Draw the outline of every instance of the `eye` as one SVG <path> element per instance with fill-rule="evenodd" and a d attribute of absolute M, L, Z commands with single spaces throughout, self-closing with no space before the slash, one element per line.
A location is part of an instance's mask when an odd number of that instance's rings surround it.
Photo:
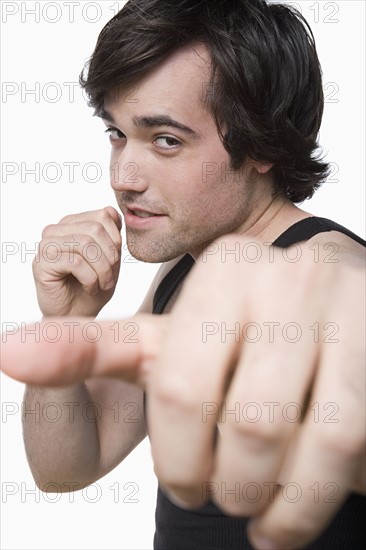
<path fill-rule="evenodd" d="M 154 142 L 158 147 L 162 149 L 169 150 L 173 149 L 181 145 L 181 142 L 175 138 L 168 136 L 160 136 L 156 138 L 155 138 Z"/>
<path fill-rule="evenodd" d="M 105 131 L 105 133 L 109 134 L 109 137 L 111 141 L 113 141 L 125 138 L 125 136 L 121 131 L 116 128 L 112 127 L 108 127 Z"/>

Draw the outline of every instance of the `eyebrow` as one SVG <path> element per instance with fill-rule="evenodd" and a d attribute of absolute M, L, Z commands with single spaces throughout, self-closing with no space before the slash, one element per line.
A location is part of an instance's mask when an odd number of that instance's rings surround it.
<path fill-rule="evenodd" d="M 133 122 L 136 127 L 145 128 L 150 128 L 164 126 L 170 127 L 178 129 L 182 131 L 191 137 L 197 139 L 201 136 L 191 128 L 175 120 L 168 115 L 153 115 L 151 116 L 139 116 L 133 118 Z M 116 123 L 112 115 L 106 110 L 102 108 L 97 115 L 99 117 L 106 120 L 116 124 Z"/>

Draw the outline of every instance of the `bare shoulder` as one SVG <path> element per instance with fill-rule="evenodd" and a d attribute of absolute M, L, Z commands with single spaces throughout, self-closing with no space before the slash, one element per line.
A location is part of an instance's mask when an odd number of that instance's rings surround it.
<path fill-rule="evenodd" d="M 321 260 L 325 261 L 328 263 L 335 263 L 339 261 L 345 262 L 355 266 L 356 267 L 365 267 L 366 247 L 345 234 L 338 231 L 321 232 L 310 239 L 305 243 L 308 249 Z"/>

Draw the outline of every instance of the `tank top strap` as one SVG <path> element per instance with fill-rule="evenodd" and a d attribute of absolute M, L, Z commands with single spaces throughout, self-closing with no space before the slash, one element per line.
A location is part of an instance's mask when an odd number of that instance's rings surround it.
<path fill-rule="evenodd" d="M 337 223 L 329 219 L 314 216 L 306 218 L 295 223 L 282 233 L 271 245 L 282 248 L 286 248 L 298 243 L 308 240 L 317 234 L 330 231 L 338 231 L 348 236 L 360 244 L 366 247 L 366 241 L 348 229 Z M 153 302 L 153 314 L 162 314 L 170 298 L 175 290 L 184 279 L 194 265 L 194 259 L 189 254 L 185 254 L 180 260 L 169 272 L 160 283 L 154 295 Z"/>
<path fill-rule="evenodd" d="M 348 229 L 337 223 L 326 218 L 316 217 L 308 217 L 292 225 L 279 236 L 272 244 L 274 246 L 285 248 L 300 242 L 308 240 L 317 234 L 330 231 L 338 231 L 348 236 L 362 245 L 366 247 L 366 241 Z"/>
<path fill-rule="evenodd" d="M 184 279 L 194 264 L 194 259 L 187 253 L 168 273 L 163 279 L 159 285 L 154 295 L 153 302 L 153 314 L 162 314 L 170 298 L 175 290 Z"/>

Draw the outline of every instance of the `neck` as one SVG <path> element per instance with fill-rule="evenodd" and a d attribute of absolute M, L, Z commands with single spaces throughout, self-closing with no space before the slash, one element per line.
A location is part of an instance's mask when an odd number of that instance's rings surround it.
<path fill-rule="evenodd" d="M 272 188 L 271 175 L 267 173 L 261 176 L 260 181 L 258 180 L 252 195 L 248 200 L 248 211 L 244 221 L 231 233 L 241 235 L 250 240 L 254 240 L 265 243 L 271 243 L 292 225 L 301 220 L 311 216 L 311 214 L 295 206 L 288 198 L 281 195 L 272 195 Z M 207 243 L 199 250 L 194 252 L 190 252 L 191 256 L 196 260 L 208 243 Z"/>
<path fill-rule="evenodd" d="M 293 204 L 287 197 L 278 196 L 273 198 L 261 211 L 257 212 L 256 217 L 250 220 L 236 232 L 248 238 L 264 242 L 272 242 L 289 227 L 302 219 L 309 217 L 311 214 L 300 209 Z"/>

